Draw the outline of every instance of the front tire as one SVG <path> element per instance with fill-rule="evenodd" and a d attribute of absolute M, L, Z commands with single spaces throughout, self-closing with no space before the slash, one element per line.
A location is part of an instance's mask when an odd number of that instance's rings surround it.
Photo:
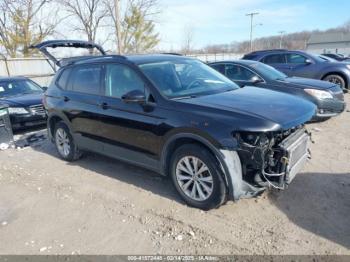
<path fill-rule="evenodd" d="M 62 122 L 60 122 L 56 124 L 54 134 L 54 140 L 56 147 L 57 150 L 61 158 L 69 162 L 74 161 L 80 158 L 81 157 L 81 153 L 77 147 L 74 142 L 74 140 L 66 124 Z"/>
<path fill-rule="evenodd" d="M 205 210 L 207 210 L 218 207 L 226 201 L 227 189 L 222 176 L 222 172 L 217 160 L 211 153 L 209 150 L 202 146 L 194 144 L 188 144 L 180 147 L 174 152 L 171 160 L 170 171 L 173 183 L 177 191 L 186 203 L 190 206 Z"/>
<path fill-rule="evenodd" d="M 338 85 L 343 89 L 347 88 L 346 87 L 346 83 L 343 77 L 339 75 L 335 74 L 332 74 L 327 76 L 322 80 L 327 81 Z"/>

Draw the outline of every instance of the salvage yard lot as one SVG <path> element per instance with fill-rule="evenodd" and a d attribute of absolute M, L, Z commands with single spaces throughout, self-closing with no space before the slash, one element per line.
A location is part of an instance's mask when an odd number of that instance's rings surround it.
<path fill-rule="evenodd" d="M 39 141 L 21 150 L 11 149 L 0 152 L 0 254 L 7 254 L 350 254 L 350 94 L 346 96 L 348 106 L 347 111 L 340 116 L 325 122 L 308 125 L 308 129 L 313 132 L 312 159 L 297 177 L 287 191 L 266 193 L 255 199 L 245 199 L 235 203 L 229 202 L 218 209 L 205 212 L 185 206 L 173 188 L 170 180 L 148 171 L 114 160 L 93 154 L 89 154 L 77 162 L 67 163 L 59 159 L 53 145 L 46 140 Z"/>

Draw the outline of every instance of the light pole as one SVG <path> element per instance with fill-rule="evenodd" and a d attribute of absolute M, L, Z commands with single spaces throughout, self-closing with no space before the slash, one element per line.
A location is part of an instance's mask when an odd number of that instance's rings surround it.
<path fill-rule="evenodd" d="M 119 55 L 121 55 L 123 52 L 122 48 L 121 31 L 120 17 L 119 0 L 114 0 L 115 14 L 115 19 L 116 33 L 118 45 L 118 50 L 117 50 Z"/>
<path fill-rule="evenodd" d="M 253 13 L 249 13 L 245 15 L 247 16 L 250 16 L 251 20 L 250 31 L 250 51 L 254 50 L 253 49 L 253 41 L 252 43 L 253 35 L 253 18 L 254 16 L 260 14 L 257 12 Z"/>
<path fill-rule="evenodd" d="M 255 27 L 264 25 L 261 23 L 256 23 L 258 24 L 254 24 L 253 27 L 253 32 L 255 28 Z M 254 45 L 254 41 L 252 38 L 251 42 L 252 40 L 251 45 L 251 51 L 255 48 Z"/>
<path fill-rule="evenodd" d="M 283 35 L 285 32 L 286 31 L 279 31 L 280 35 L 280 49 L 282 49 L 282 45 Z"/>

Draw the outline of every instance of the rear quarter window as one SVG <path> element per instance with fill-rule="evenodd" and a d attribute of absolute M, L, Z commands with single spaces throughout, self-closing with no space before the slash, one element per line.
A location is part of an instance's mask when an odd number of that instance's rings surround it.
<path fill-rule="evenodd" d="M 59 76 L 57 81 L 56 82 L 56 83 L 58 86 L 59 87 L 66 90 L 67 88 L 68 90 L 67 86 L 68 84 L 68 80 L 71 70 L 69 69 L 65 69 Z"/>

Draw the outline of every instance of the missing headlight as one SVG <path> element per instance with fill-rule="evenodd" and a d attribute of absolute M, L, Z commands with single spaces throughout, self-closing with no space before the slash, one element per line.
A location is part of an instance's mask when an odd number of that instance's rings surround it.
<path fill-rule="evenodd" d="M 236 135 L 238 139 L 238 140 L 242 140 L 245 143 L 251 146 L 258 147 L 264 147 L 268 145 L 269 145 L 270 141 L 266 134 L 264 133 L 243 132 L 242 132 L 241 133 L 237 133 Z"/>

